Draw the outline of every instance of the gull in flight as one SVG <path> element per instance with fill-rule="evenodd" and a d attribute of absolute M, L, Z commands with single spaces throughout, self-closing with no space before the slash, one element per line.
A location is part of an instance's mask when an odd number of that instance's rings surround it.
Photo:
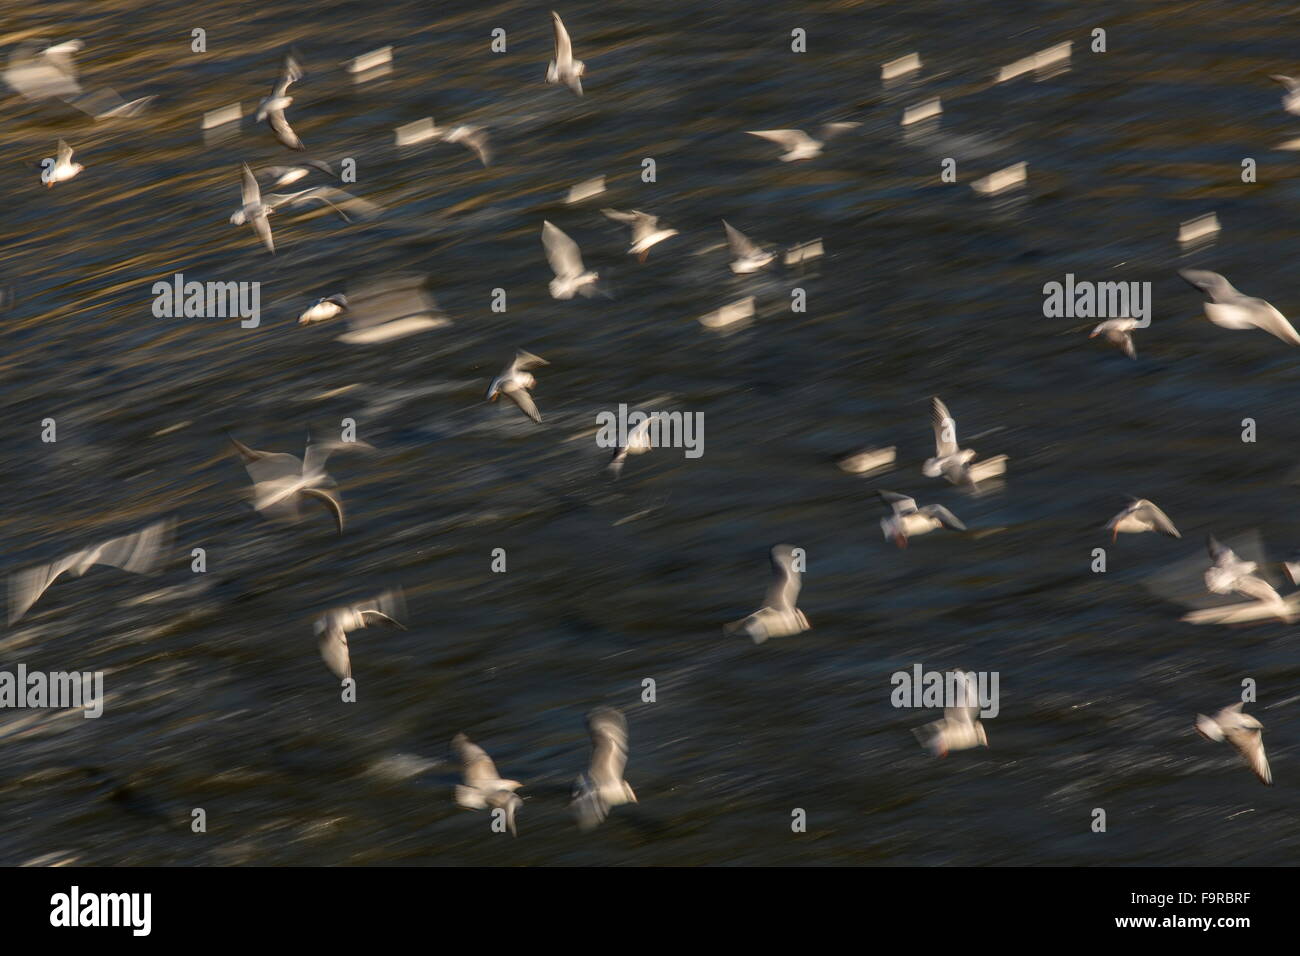
<path fill-rule="evenodd" d="M 452 746 L 462 762 L 464 784 L 455 786 L 455 797 L 457 804 L 464 808 L 477 810 L 487 808 L 504 809 L 508 828 L 511 834 L 517 836 L 515 817 L 518 810 L 522 808 L 522 798 L 514 792 L 522 786 L 522 782 L 501 778 L 493 761 L 483 749 L 474 743 L 463 733 L 459 733 L 452 739 Z"/>
<path fill-rule="evenodd" d="M 397 618 L 404 616 L 404 604 L 400 590 L 388 590 L 371 600 L 335 608 L 326 612 L 315 621 L 314 629 L 318 637 L 318 649 L 324 662 L 340 681 L 352 678 L 348 633 L 375 624 L 406 631 L 406 628 Z"/>
<path fill-rule="evenodd" d="M 342 190 L 325 186 L 315 187 L 288 194 L 268 194 L 263 197 L 255 176 L 245 162 L 241 174 L 241 208 L 231 215 L 230 222 L 235 225 L 249 224 L 271 253 L 275 252 L 269 216 L 282 206 L 296 207 L 311 202 L 323 202 L 336 212 L 345 222 L 352 223 L 352 216 L 370 219 L 382 210 L 378 205 L 354 196 Z"/>
<path fill-rule="evenodd" d="M 111 88 L 105 87 L 90 93 L 83 93 L 73 56 L 85 46 L 79 39 L 43 47 L 43 41 L 30 41 L 21 45 L 10 55 L 3 78 L 14 91 L 29 100 L 59 99 L 98 120 L 117 117 L 138 115 L 157 97 L 150 95 L 127 102 Z"/>
<path fill-rule="evenodd" d="M 773 579 L 764 598 L 764 605 L 757 611 L 745 618 L 724 626 L 724 634 L 745 633 L 758 645 L 771 638 L 791 636 L 812 629 L 808 619 L 796 605 L 801 586 L 801 571 L 795 568 L 792 546 L 782 544 L 771 548 L 770 557 Z"/>
<path fill-rule="evenodd" d="M 550 364 L 545 360 L 524 350 L 517 350 L 514 358 L 491 383 L 486 395 L 487 401 L 494 402 L 503 394 L 510 399 L 533 421 L 540 424 L 542 420 L 540 413 L 529 391 L 536 386 L 535 376 L 527 370 Z"/>
<path fill-rule="evenodd" d="M 963 706 L 946 707 L 943 719 L 925 725 L 914 732 L 923 745 L 936 756 L 945 757 L 952 751 L 968 749 L 988 745 L 986 732 L 979 718 L 978 691 L 974 675 L 970 673 L 962 673 L 958 690 L 959 699 L 952 702 Z"/>
<path fill-rule="evenodd" d="M 1090 339 L 1102 334 L 1108 342 L 1119 347 L 1130 359 L 1136 359 L 1136 350 L 1132 337 L 1132 332 L 1139 327 L 1138 320 L 1130 318 L 1119 318 L 1104 321 L 1097 325 L 1090 334 Z"/>
<path fill-rule="evenodd" d="M 965 525 L 950 511 L 942 505 L 927 505 L 919 509 L 913 499 L 904 495 L 880 489 L 878 496 L 892 508 L 892 515 L 881 519 L 880 524 L 885 538 L 894 540 L 899 548 L 906 548 L 909 537 L 921 535 L 942 527 L 960 531 L 967 530 Z"/>
<path fill-rule="evenodd" d="M 1269 75 L 1271 79 L 1283 85 L 1287 91 L 1282 100 L 1283 109 L 1290 114 L 1300 115 L 1300 81 L 1292 77 L 1284 75 Z"/>
<path fill-rule="evenodd" d="M 1172 522 L 1164 512 L 1152 502 L 1146 499 L 1130 499 L 1130 504 L 1107 523 L 1106 528 L 1113 531 L 1112 542 L 1116 540 L 1119 533 L 1132 533 L 1157 532 L 1173 538 L 1181 538 L 1180 534 Z"/>
<path fill-rule="evenodd" d="M 1235 747 L 1259 779 L 1266 785 L 1272 785 L 1272 776 L 1262 741 L 1263 724 L 1254 716 L 1243 713 L 1243 704 L 1239 702 L 1221 710 L 1211 717 L 1197 714 L 1196 729 L 1203 736 L 1212 741 L 1221 742 L 1225 739 Z"/>
<path fill-rule="evenodd" d="M 276 138 L 286 147 L 293 150 L 305 150 L 303 143 L 290 126 L 283 111 L 293 102 L 293 97 L 287 94 L 289 86 L 301 79 L 303 75 L 299 65 L 292 55 L 286 55 L 282 72 L 270 96 L 263 99 L 256 115 L 256 122 L 267 121 Z"/>
<path fill-rule="evenodd" d="M 58 143 L 55 162 L 41 175 L 48 189 L 56 183 L 66 181 L 74 177 L 85 168 L 82 164 L 72 162 L 73 150 L 64 140 L 60 139 Z"/>
<path fill-rule="evenodd" d="M 761 248 L 742 233 L 722 220 L 732 255 L 735 257 L 729 266 L 735 274 L 746 274 L 758 271 L 769 265 L 775 258 L 775 254 Z"/>
<path fill-rule="evenodd" d="M 977 453 L 972 449 L 961 449 L 957 441 L 955 421 L 951 416 L 945 404 L 937 397 L 932 397 L 932 422 L 935 436 L 936 454 L 923 464 L 923 474 L 928 477 L 944 476 L 952 484 L 968 484 L 975 487 L 980 481 L 1005 473 L 1007 457 L 1003 455 L 993 457 L 977 463 L 972 462 Z"/>
<path fill-rule="evenodd" d="M 620 476 L 628 456 L 646 453 L 654 447 L 654 443 L 650 434 L 651 423 L 658 418 L 657 412 L 650 415 L 634 427 L 628 434 L 625 444 L 617 448 L 610 462 L 607 466 L 607 470 L 615 480 Z"/>
<path fill-rule="evenodd" d="M 610 208 L 602 209 L 603 214 L 613 220 L 628 224 L 632 231 L 632 241 L 628 253 L 639 255 L 641 263 L 645 261 L 651 247 L 678 234 L 678 230 L 667 228 L 660 228 L 658 224 L 659 220 L 657 216 L 635 210 L 624 212 Z"/>
<path fill-rule="evenodd" d="M 1211 533 L 1207 538 L 1207 550 L 1214 563 L 1205 572 L 1205 583 L 1209 592 L 1219 594 L 1237 593 L 1263 603 L 1278 606 L 1279 615 L 1289 620 L 1292 613 L 1274 587 L 1257 575 L 1258 567 L 1257 562 L 1243 560 L 1230 548 L 1220 543 Z"/>
<path fill-rule="evenodd" d="M 268 188 L 274 189 L 289 185 L 306 177 L 314 168 L 334 178 L 335 174 L 333 169 L 327 162 L 319 160 L 304 160 L 302 164 L 285 166 L 271 166 L 259 168 L 256 172 L 260 175 L 265 175 L 274 180 Z"/>
<path fill-rule="evenodd" d="M 558 14 L 552 11 L 555 45 L 555 59 L 549 63 L 546 77 L 547 83 L 566 85 L 580 97 L 583 93 L 580 77 L 585 73 L 585 63 L 573 58 L 572 44 L 569 35 Z"/>
<path fill-rule="evenodd" d="M 172 519 L 164 519 L 133 533 L 115 538 L 66 556 L 50 564 L 30 568 L 11 574 L 9 581 L 9 624 L 13 624 L 21 618 L 56 579 L 65 573 L 78 578 L 95 565 L 105 565 L 136 574 L 152 574 L 158 569 L 169 542 L 173 526 Z"/>
<path fill-rule="evenodd" d="M 344 514 L 340 499 L 335 492 L 327 490 L 336 484 L 323 468 L 332 452 L 340 450 L 374 450 L 372 446 L 361 442 L 315 442 L 308 444 L 302 460 L 288 453 L 272 453 L 254 450 L 230 436 L 230 441 L 240 456 L 253 483 L 253 507 L 272 520 L 298 520 L 300 500 L 304 497 L 319 501 L 329 509 L 341 536 L 344 526 Z"/>
<path fill-rule="evenodd" d="M 452 128 L 442 135 L 442 139 L 447 142 L 460 144 L 475 153 L 484 167 L 490 166 L 491 158 L 491 152 L 488 141 L 488 133 L 484 127 L 466 124 L 457 126 Z"/>
<path fill-rule="evenodd" d="M 571 805 L 583 830 L 590 830 L 605 820 L 611 807 L 638 802 L 635 793 L 623 777 L 628 755 L 628 734 L 626 720 L 619 710 L 604 708 L 592 712 L 588 717 L 588 728 L 592 742 L 592 753 L 588 772 L 575 780 Z"/>
<path fill-rule="evenodd" d="M 345 296 L 341 294 L 334 294 L 320 299 L 301 314 L 298 320 L 299 324 L 311 324 L 326 321 L 337 317 L 347 309 L 348 302 Z"/>
<path fill-rule="evenodd" d="M 578 293 L 588 298 L 595 293 L 598 273 L 585 270 L 579 248 L 574 240 L 548 221 L 543 222 L 542 240 L 548 260 L 556 277 L 548 284 L 552 298 L 568 300 Z"/>
<path fill-rule="evenodd" d="M 1210 299 L 1204 305 L 1206 317 L 1213 323 L 1222 327 L 1236 330 L 1260 328 L 1292 345 L 1300 345 L 1300 334 L 1280 312 L 1265 300 L 1244 295 L 1234 288 L 1223 275 L 1203 270 L 1184 269 L 1178 274 Z"/>
<path fill-rule="evenodd" d="M 841 122 L 823 125 L 819 132 L 820 139 L 814 139 L 801 129 L 791 129 L 748 131 L 748 134 L 763 138 L 779 145 L 786 151 L 778 158 L 784 162 L 788 162 L 812 159 L 821 154 L 826 141 L 843 132 L 859 127 L 862 124 L 855 122 Z"/>

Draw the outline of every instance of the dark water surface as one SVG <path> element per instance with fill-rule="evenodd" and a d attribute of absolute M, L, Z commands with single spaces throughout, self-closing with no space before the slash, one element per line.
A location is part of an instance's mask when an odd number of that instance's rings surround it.
<path fill-rule="evenodd" d="M 583 99 L 542 81 L 552 50 L 547 6 L 512 3 L 78 2 L 0 4 L 0 43 L 83 38 L 82 82 L 160 99 L 142 118 L 101 122 L 9 95 L 0 118 L 7 195 L 0 207 L 0 271 L 17 300 L 0 318 L 0 530 L 7 572 L 176 514 L 176 559 L 158 579 L 103 569 L 57 583 L 0 641 L 0 668 L 104 670 L 108 700 L 101 720 L 50 712 L 0 711 L 0 861 L 114 864 L 1293 864 L 1300 848 L 1298 637 L 1290 626 L 1194 627 L 1143 585 L 1152 573 L 1199 552 L 1203 536 L 1261 528 L 1277 557 L 1300 543 L 1299 491 L 1285 480 L 1300 458 L 1300 353 L 1267 334 L 1214 328 L 1176 269 L 1209 267 L 1289 314 L 1300 311 L 1295 255 L 1300 155 L 1271 148 L 1300 132 L 1267 74 L 1298 72 L 1294 2 L 1139 3 L 567 2 L 560 11 L 588 68 Z M 291 43 L 307 67 L 289 116 L 314 157 L 358 160 L 357 193 L 389 209 L 378 221 L 347 226 L 327 212 L 276 215 L 277 256 L 226 220 L 238 205 L 238 168 L 294 158 L 248 119 L 238 140 L 206 146 L 198 131 L 204 111 L 265 96 Z M 320 514 L 292 528 L 264 523 L 246 505 L 246 474 L 224 444 L 224 428 L 257 448 L 300 453 L 308 429 L 329 436 L 350 416 L 379 453 L 331 460 L 352 523 L 340 539 Z M 915 664 L 1000 672 L 1001 715 L 987 723 L 991 747 L 934 760 L 910 733 L 937 713 L 892 708 L 890 674 Z M 454 325 L 393 343 L 348 347 L 337 324 L 295 325 L 309 301 L 388 271 L 421 272 Z M 1066 275 L 1153 283 L 1155 308 L 1134 362 L 1086 337 L 1087 319 L 1044 319 L 1041 286 Z M 631 731 L 629 779 L 641 800 L 587 835 L 566 811 L 569 784 L 588 758 L 584 713 L 600 703 L 624 708 Z M 604 478 L 594 416 L 623 401 L 704 413 L 704 456 L 663 449 L 631 460 L 617 485 Z M 315 651 L 314 615 L 393 583 L 406 588 L 410 630 L 353 635 L 359 702 L 345 705 Z M 527 787 L 518 840 L 454 805 L 450 737 L 464 730 Z M 801 604 L 814 630 L 758 647 L 720 628 L 756 608 L 767 582 L 767 548 L 784 540 L 809 553 Z M 924 476 L 931 394 L 943 395 L 970 445 L 1011 459 L 1006 487 L 976 498 Z M 172 276 L 262 283 L 262 323 L 153 317 L 151 284 Z M 1276 785 L 1261 787 L 1229 748 L 1196 737 L 1193 715 L 1231 703 L 1252 677 Z M 877 486 L 949 505 L 973 533 L 929 535 L 902 552 L 880 537 Z M 829 255 L 812 266 L 737 278 L 727 268 L 720 218 L 773 245 L 823 238 Z M 539 238 L 543 219 L 573 235 L 611 296 L 555 302 Z M 397 152 L 392 129 L 424 117 L 489 126 L 497 161 L 485 170 L 459 145 Z M 535 393 L 545 424 L 481 399 L 488 381 L 518 346 L 548 358 Z M 787 164 L 745 130 L 813 126 L 835 119 L 863 123 L 811 163 Z M 1183 530 L 1183 540 L 1128 535 L 1112 547 L 1102 527 L 1131 494 L 1154 498 Z M 682 232 L 639 265 L 600 206 L 647 209 Z M 1067 39 L 1076 44 L 1069 72 L 991 85 L 997 67 Z M 755 324 L 729 337 L 703 330 L 695 317 L 748 294 L 758 299 Z M 896 444 L 899 469 L 863 480 L 835 468 L 839 452 Z M 975 196 L 969 181 L 1020 160 L 1028 163 L 1028 189 L 1006 200 Z M 396 48 L 392 77 L 354 87 L 341 62 L 388 43 Z M 88 168 L 73 181 L 42 189 L 38 166 L 62 136 Z M 1215 245 L 1181 252 L 1177 224 L 1215 210 L 1224 228 Z M 901 135 L 902 108 L 936 95 L 945 103 L 939 130 Z M 878 64 L 916 49 L 924 71 L 884 89 Z M 610 191 L 579 206 L 563 204 L 569 185 L 604 173 Z M 189 573 L 189 548 L 207 548 L 209 573 Z M 809 53 L 788 52 L 792 28 L 808 30 Z M 939 182 L 942 158 L 957 158 L 958 184 Z M 490 30 L 508 30 L 508 53 L 489 53 Z M 1091 549 L 1105 545 L 1110 571 L 1091 573 Z M 209 53 L 190 53 L 192 28 L 207 29 Z M 1107 28 L 1109 53 L 1087 49 L 1096 26 Z M 206 809 L 208 833 L 189 832 L 193 807 Z M 789 311 L 793 287 L 807 290 L 808 313 Z M 496 547 L 508 550 L 508 573 L 488 570 Z M 791 833 L 792 809 L 808 811 L 808 833 Z M 1090 832 L 1093 808 L 1107 810 L 1108 833 Z M 1258 183 L 1240 182 L 1245 157 L 1259 162 Z M 39 441 L 45 417 L 57 419 L 58 443 Z M 508 312 L 490 311 L 492 289 L 507 289 Z M 640 181 L 642 158 L 656 159 L 658 182 Z M 1245 417 L 1257 421 L 1258 442 L 1239 440 Z M 641 703 L 643 679 L 657 681 L 657 703 Z"/>

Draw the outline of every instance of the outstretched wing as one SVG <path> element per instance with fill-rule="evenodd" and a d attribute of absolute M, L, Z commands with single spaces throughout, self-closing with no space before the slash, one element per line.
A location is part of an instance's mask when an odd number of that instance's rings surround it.
<path fill-rule="evenodd" d="M 956 438 L 955 420 L 953 420 L 946 405 L 937 396 L 932 398 L 932 423 L 935 435 L 936 451 L 936 457 L 944 457 L 958 453 L 959 448 Z"/>

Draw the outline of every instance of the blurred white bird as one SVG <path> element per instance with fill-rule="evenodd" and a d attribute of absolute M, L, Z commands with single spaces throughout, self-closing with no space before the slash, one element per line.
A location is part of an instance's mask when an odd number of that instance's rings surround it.
<path fill-rule="evenodd" d="M 135 574 L 151 574 L 160 567 L 170 540 L 174 523 L 171 519 L 164 519 L 133 533 L 114 538 L 66 556 L 50 564 L 30 568 L 11 574 L 9 580 L 9 621 L 11 625 L 21 618 L 55 580 L 65 573 L 79 578 L 95 565 L 114 567 Z"/>
<path fill-rule="evenodd" d="M 524 350 L 517 350 L 515 357 L 490 384 L 485 398 L 492 403 L 502 394 L 509 398 L 533 421 L 540 424 L 542 420 L 540 413 L 529 391 L 536 385 L 536 378 L 527 370 L 541 366 L 550 365 L 547 361 Z"/>
<path fill-rule="evenodd" d="M 573 58 L 572 44 L 568 33 L 558 14 L 552 11 L 555 47 L 555 59 L 550 62 L 546 77 L 548 83 L 566 85 L 580 97 L 583 93 L 580 77 L 585 74 L 585 63 Z"/>
<path fill-rule="evenodd" d="M 1157 532 L 1173 538 L 1181 538 L 1180 534 L 1172 522 L 1164 512 L 1152 502 L 1146 499 L 1130 499 L 1130 504 L 1107 523 L 1106 528 L 1113 531 L 1112 541 L 1117 540 L 1118 533 L 1132 533 Z"/>
<path fill-rule="evenodd" d="M 1097 325 L 1090 334 L 1090 339 L 1102 334 L 1108 342 L 1117 346 L 1131 359 L 1136 359 L 1136 350 L 1131 333 L 1140 326 L 1138 321 L 1131 318 L 1119 318 L 1104 321 Z"/>
<path fill-rule="evenodd" d="M 556 277 L 548 284 L 552 298 L 566 300 L 579 293 L 588 298 L 595 293 L 598 273 L 584 269 L 581 253 L 575 241 L 547 220 L 543 222 L 542 240 L 547 258 Z"/>
<path fill-rule="evenodd" d="M 885 538 L 894 540 L 899 548 L 906 548 L 910 537 L 926 534 L 941 527 L 959 531 L 967 530 L 965 525 L 950 511 L 942 505 L 929 505 L 918 508 L 913 498 L 881 489 L 877 495 L 892 508 L 892 516 L 881 519 L 880 524 Z"/>
<path fill-rule="evenodd" d="M 841 133 L 858 127 L 862 124 L 855 122 L 840 122 L 823 125 L 819 132 L 820 139 L 814 139 L 801 129 L 789 129 L 748 131 L 748 135 L 753 135 L 776 143 L 787 151 L 778 158 L 784 162 L 800 161 L 811 159 L 821 154 L 826 142 Z"/>
<path fill-rule="evenodd" d="M 763 606 L 748 617 L 724 626 L 724 634 L 745 633 L 758 645 L 771 638 L 791 636 L 812 629 L 809 621 L 796 604 L 801 588 L 802 573 L 795 567 L 793 547 L 782 544 L 771 548 L 770 559 L 773 579 L 766 593 Z"/>
<path fill-rule="evenodd" d="M 286 55 L 281 74 L 274 87 L 271 95 L 263 99 L 256 115 L 256 122 L 267 121 L 276 138 L 285 146 L 294 150 L 302 150 L 306 147 L 290 126 L 284 112 L 293 101 L 293 97 L 287 94 L 288 88 L 295 82 L 301 79 L 303 74 L 299 65 L 292 55 Z"/>
<path fill-rule="evenodd" d="M 1282 102 L 1283 109 L 1287 112 L 1296 115 L 1300 115 L 1300 81 L 1292 77 L 1284 75 L 1270 75 L 1271 79 L 1283 85 L 1286 89 Z"/>
<path fill-rule="evenodd" d="M 774 261 L 775 254 L 761 248 L 742 233 L 723 220 L 724 226 L 733 260 L 730 264 L 733 273 L 740 274 L 752 273 L 763 269 Z"/>
<path fill-rule="evenodd" d="M 318 501 L 328 508 L 334 519 L 340 536 L 344 528 L 344 511 L 337 493 L 326 489 L 333 488 L 336 484 L 323 468 L 333 451 L 373 451 L 374 447 L 362 442 L 312 442 L 307 446 L 302 460 L 288 453 L 272 453 L 255 450 L 228 436 L 241 458 L 253 484 L 253 507 L 271 520 L 298 520 L 300 500 L 305 497 Z"/>
<path fill-rule="evenodd" d="M 1243 713 L 1243 704 L 1239 702 L 1217 712 L 1213 717 L 1197 714 L 1196 729 L 1207 739 L 1217 742 L 1226 740 L 1235 747 L 1258 778 L 1266 785 L 1272 785 L 1272 776 L 1262 741 L 1263 724 L 1256 718 Z"/>
<path fill-rule="evenodd" d="M 73 150 L 63 139 L 58 140 L 56 161 L 41 174 L 47 188 L 52 187 L 55 183 L 70 180 L 85 168 L 82 164 L 72 162 Z"/>
<path fill-rule="evenodd" d="M 954 485 L 965 484 L 976 487 L 979 482 L 1005 473 L 1007 456 L 1002 455 L 975 462 L 976 452 L 972 449 L 961 449 L 956 436 L 956 425 L 945 404 L 937 397 L 932 397 L 932 425 L 935 437 L 936 452 L 934 457 L 927 460 L 923 466 L 923 474 L 928 477 L 944 477 Z"/>
<path fill-rule="evenodd" d="M 456 803 L 463 808 L 479 810 L 489 808 L 505 810 L 507 826 L 511 834 L 517 836 L 515 817 L 522 804 L 522 799 L 514 792 L 523 785 L 518 781 L 501 778 L 493 761 L 484 749 L 473 743 L 464 733 L 459 733 L 452 739 L 452 746 L 461 761 L 464 784 L 455 786 Z"/>
<path fill-rule="evenodd" d="M 579 776 L 575 782 L 571 806 L 582 829 L 589 830 L 605 820 L 611 807 L 637 802 L 636 794 L 623 777 L 628 757 L 628 734 L 626 720 L 620 711 L 610 708 L 593 711 L 588 718 L 588 728 L 592 742 L 592 752 L 588 773 Z"/>
<path fill-rule="evenodd" d="M 319 617 L 313 625 L 318 638 L 318 649 L 324 662 L 340 681 L 352 677 L 348 633 L 374 625 L 406 630 L 400 619 L 406 615 L 401 590 L 391 589 L 383 592 L 375 598 L 331 609 Z"/>
<path fill-rule="evenodd" d="M 628 252 L 639 256 L 641 262 L 645 261 L 650 248 L 659 243 L 678 234 L 677 230 L 669 228 L 659 228 L 659 217 L 635 210 L 624 212 L 610 208 L 602 209 L 603 214 L 609 218 L 630 225 L 632 232 L 632 240 Z"/>
<path fill-rule="evenodd" d="M 1225 328 L 1237 330 L 1260 328 L 1292 345 L 1300 345 L 1300 334 L 1280 312 L 1265 300 L 1244 295 L 1234 288 L 1224 276 L 1205 270 L 1184 269 L 1179 272 L 1181 277 L 1210 298 L 1204 305 L 1206 317 L 1215 324 Z"/>
<path fill-rule="evenodd" d="M 326 321 L 337 317 L 346 310 L 348 303 L 346 297 L 340 293 L 320 298 L 319 300 L 301 314 L 298 320 L 299 324 L 311 324 Z"/>
<path fill-rule="evenodd" d="M 968 749 L 988 745 L 986 732 L 979 718 L 978 688 L 973 674 L 959 672 L 961 680 L 959 691 L 961 700 L 953 702 L 961 706 L 946 707 L 943 719 L 926 725 L 914 731 L 920 742 L 936 756 L 945 757 L 952 751 Z"/>
<path fill-rule="evenodd" d="M 3 78 L 14 91 L 30 101 L 58 99 L 98 120 L 134 116 L 144 111 L 157 97 L 151 95 L 127 101 L 108 86 L 83 94 L 73 56 L 85 46 L 81 40 L 72 40 L 44 47 L 43 41 L 29 41 L 21 45 L 10 55 Z"/>

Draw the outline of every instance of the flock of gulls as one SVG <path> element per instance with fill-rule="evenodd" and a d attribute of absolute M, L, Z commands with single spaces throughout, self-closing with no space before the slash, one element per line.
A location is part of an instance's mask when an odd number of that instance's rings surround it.
<path fill-rule="evenodd" d="M 333 454 L 374 452 L 363 442 L 309 441 L 302 455 L 255 450 L 231 435 L 229 442 L 248 473 L 252 507 L 268 521 L 295 522 L 307 506 L 323 507 L 340 536 L 345 529 L 345 508 L 326 464 Z M 379 216 L 383 208 L 330 184 L 277 193 L 311 175 L 338 176 L 334 167 L 317 159 L 256 169 L 240 166 L 240 204 L 229 222 L 250 228 L 269 254 L 276 252 L 270 219 L 276 211 L 322 204 L 346 222 Z M 99 120 L 135 115 L 148 108 L 153 96 L 126 100 L 110 89 L 84 91 L 73 58 L 83 45 L 72 41 L 51 45 L 28 41 L 11 54 L 2 77 L 9 87 L 31 101 L 58 99 Z M 155 573 L 166 563 L 174 522 L 165 518 L 142 529 L 72 553 L 49 564 L 13 573 L 9 588 L 9 623 L 17 623 L 61 575 L 80 576 L 98 565 L 136 574 Z M 570 807 L 584 830 L 603 822 L 611 809 L 638 799 L 623 774 L 628 758 L 628 727 L 621 711 L 602 707 L 587 716 L 592 751 L 588 768 L 575 781 Z M 1194 612 L 1183 619 L 1196 622 L 1271 619 L 1293 621 L 1300 612 L 1300 591 L 1285 597 L 1264 577 L 1260 562 L 1244 559 L 1210 535 L 1204 580 L 1206 593 L 1242 597 L 1243 603 Z M 772 579 L 759 609 L 724 628 L 725 633 L 745 635 L 757 644 L 806 632 L 813 626 L 798 605 L 802 574 L 798 549 L 784 543 L 771 548 Z M 340 682 L 353 678 L 349 634 L 372 627 L 405 629 L 403 593 L 394 587 L 370 599 L 326 610 L 314 623 L 321 659 Z M 1187 268 L 1180 275 L 1208 298 L 1203 307 L 1208 320 L 1227 329 L 1260 328 L 1292 345 L 1300 345 L 1300 333 L 1268 302 L 1239 293 L 1223 275 Z M 923 462 L 922 474 L 971 491 L 1007 474 L 1007 455 L 980 458 L 974 449 L 962 447 L 949 407 L 936 396 L 930 402 L 935 454 Z M 523 783 L 502 777 L 488 752 L 461 733 L 450 744 L 462 767 L 463 783 L 455 787 L 455 802 L 466 809 L 502 810 L 509 832 L 516 833 Z M 963 533 L 967 527 L 949 508 L 881 489 L 883 537 L 904 549 L 912 539 L 940 530 Z M 585 267 L 578 243 L 547 220 L 541 224 L 541 243 L 554 276 L 548 290 L 557 301 L 600 294 L 600 275 Z M 1262 724 L 1238 703 L 1196 720 L 1195 728 L 1209 740 L 1232 743 L 1264 784 L 1272 780 L 1262 741 Z M 305 77 L 302 66 L 292 53 L 255 116 L 284 148 L 298 153 L 307 149 L 290 122 L 291 89 Z M 924 746 L 937 755 L 989 744 L 976 707 L 949 706 L 943 718 L 916 731 Z M 520 349 L 486 389 L 487 402 L 504 396 L 534 423 L 543 420 L 531 393 L 545 359 Z M 783 150 L 775 158 L 785 163 L 816 160 L 829 141 L 861 125 L 852 121 L 822 125 L 814 136 L 796 128 L 749 131 Z M 653 248 L 679 234 L 648 212 L 609 208 L 602 214 L 629 227 L 628 253 L 644 261 Z M 544 79 L 582 97 L 585 68 L 559 15 L 552 12 L 555 50 Z M 1135 499 L 1104 526 L 1112 535 L 1150 533 L 1181 538 L 1172 520 L 1151 500 Z M 766 269 L 779 257 L 724 220 L 722 225 L 735 275 L 749 275 Z M 486 167 L 492 159 L 487 129 L 466 125 L 438 131 L 431 122 L 422 133 L 469 148 Z M 850 474 L 873 475 L 894 465 L 895 448 L 867 448 L 840 459 L 839 466 Z M 1102 322 L 1091 331 L 1136 360 L 1133 332 L 1142 327 L 1134 318 L 1120 317 Z M 349 314 L 356 304 L 341 293 L 322 297 L 299 316 L 301 325 L 328 322 Z M 59 139 L 56 157 L 41 175 L 46 187 L 66 183 L 85 171 L 66 142 Z M 650 450 L 646 421 L 615 452 L 607 469 L 617 478 L 629 456 Z M 1024 163 L 976 183 L 977 192 L 997 192 L 1024 182 Z M 753 314 L 751 300 L 733 304 L 700 320 L 708 327 L 724 327 Z M 883 66 L 885 80 L 921 68 L 916 54 Z M 1278 75 L 1287 90 L 1283 107 L 1300 116 L 1300 82 Z M 904 113 L 904 125 L 939 112 L 937 100 Z M 787 262 L 821 254 L 819 241 L 788 251 Z M 576 185 L 572 195 L 588 196 L 604 191 L 601 180 Z M 1039 54 L 1050 64 L 1061 59 L 1060 47 Z M 1013 76 L 1033 68 L 1033 63 L 1003 68 Z M 970 701 L 976 698 L 972 677 L 964 674 Z"/>

